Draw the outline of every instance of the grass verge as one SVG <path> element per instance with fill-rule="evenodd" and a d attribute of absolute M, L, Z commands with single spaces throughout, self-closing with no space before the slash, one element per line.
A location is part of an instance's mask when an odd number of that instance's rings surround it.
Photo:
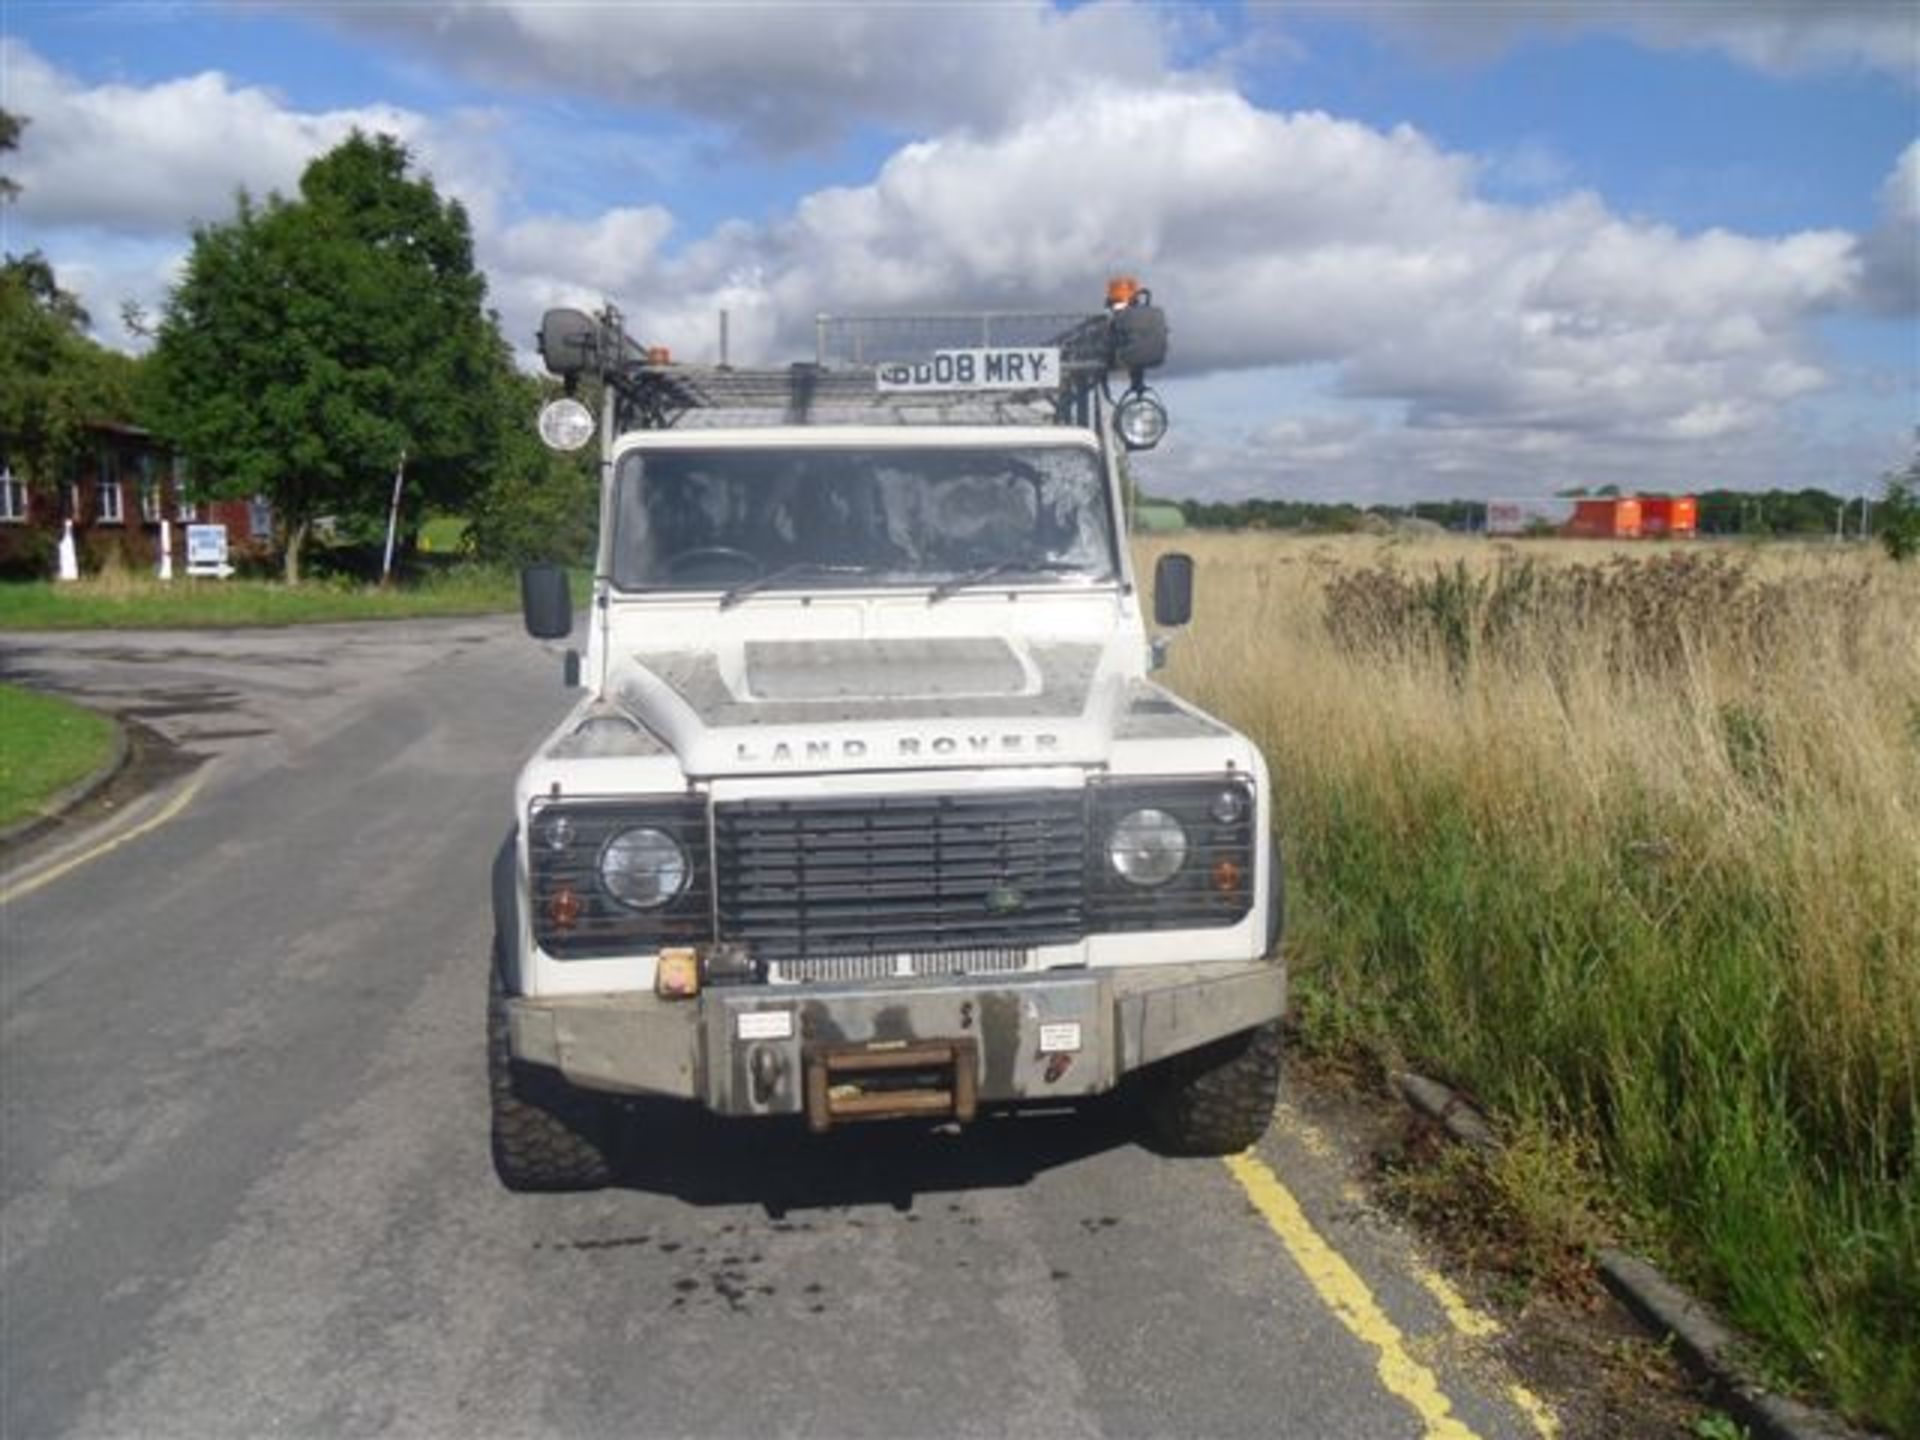
<path fill-rule="evenodd" d="M 272 626 L 329 621 L 357 621 L 491 613 L 515 610 L 519 605 L 518 578 L 509 570 L 463 565 L 403 586 L 383 587 L 318 580 L 292 587 L 263 580 L 180 579 L 165 583 L 145 577 L 105 576 L 68 583 L 33 582 L 0 584 L 0 629 L 26 630 Z"/>
<path fill-rule="evenodd" d="M 1828 1395 L 1851 1415 L 1899 1434 L 1920 1434 L 1920 631 L 1920 578 L 1863 555 L 1786 551 L 1725 559 L 1541 547 L 1522 552 L 1243 538 L 1192 541 L 1202 563 L 1201 619 L 1176 655 L 1175 683 L 1247 729 L 1266 750 L 1293 865 L 1298 1012 L 1309 1044 L 1427 1070 L 1474 1093 L 1523 1144 L 1496 1183 L 1504 1212 L 1547 1236 L 1602 1222 L 1703 1290 L 1760 1343 L 1770 1378 Z"/>
<path fill-rule="evenodd" d="M 50 797 L 94 773 L 112 754 L 114 731 L 112 722 L 98 713 L 58 699 L 10 685 L 0 684 L 0 827 L 33 816 Z"/>

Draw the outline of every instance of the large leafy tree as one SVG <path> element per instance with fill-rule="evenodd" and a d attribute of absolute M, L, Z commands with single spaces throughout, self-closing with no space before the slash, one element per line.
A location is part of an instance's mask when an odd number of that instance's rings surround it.
<path fill-rule="evenodd" d="M 52 485 L 71 477 L 90 440 L 88 422 L 134 419 L 138 412 L 138 364 L 132 358 L 99 345 L 85 334 L 88 316 L 75 297 L 58 287 L 51 265 L 36 251 L 23 256 L 7 256 L 0 266 L 0 449 L 17 475 L 36 485 Z"/>
<path fill-rule="evenodd" d="M 138 365 L 131 358 L 98 345 L 86 335 L 90 317 L 75 296 L 59 287 L 52 265 L 36 250 L 19 257 L 8 253 L 0 263 L 0 450 L 15 473 L 33 483 L 51 485 L 71 476 L 88 439 L 87 421 L 130 419 L 135 412 Z M 17 149 L 27 120 L 0 108 L 0 155 Z M 0 173 L 0 202 L 13 200 L 20 188 L 10 177 Z"/>
<path fill-rule="evenodd" d="M 508 353 L 488 310 L 465 210 L 410 173 L 409 151 L 393 137 L 357 133 L 306 167 L 295 199 L 272 195 L 259 204 L 242 193 L 232 219 L 196 230 L 184 277 L 168 298 L 153 351 L 156 426 L 196 462 L 205 493 L 268 496 L 283 530 L 286 579 L 298 581 L 303 546 L 317 516 L 371 521 L 385 505 L 395 468 L 405 454 L 409 506 L 462 507 L 498 445 L 496 403 L 510 368 Z"/>

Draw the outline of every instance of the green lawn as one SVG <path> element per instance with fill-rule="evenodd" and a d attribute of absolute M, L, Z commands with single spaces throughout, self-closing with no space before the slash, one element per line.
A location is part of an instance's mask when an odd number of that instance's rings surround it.
<path fill-rule="evenodd" d="M 9 685 L 0 685 L 0 826 L 31 816 L 50 796 L 84 778 L 107 761 L 114 744 L 114 725 L 106 717 L 67 702 Z"/>
<path fill-rule="evenodd" d="M 110 577 L 67 583 L 31 582 L 0 584 L 0 630 L 270 626 L 325 621 L 351 621 L 488 613 L 517 610 L 519 603 L 518 577 L 508 570 L 469 566 L 434 575 L 414 584 L 384 588 L 312 580 L 295 587 L 262 580 L 177 580 L 165 583 L 147 578 Z"/>

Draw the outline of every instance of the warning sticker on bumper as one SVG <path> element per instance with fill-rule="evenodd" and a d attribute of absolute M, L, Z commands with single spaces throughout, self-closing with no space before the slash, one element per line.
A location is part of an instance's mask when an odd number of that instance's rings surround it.
<path fill-rule="evenodd" d="M 1049 1054 L 1078 1052 L 1082 1047 L 1081 1025 L 1077 1022 L 1060 1022 L 1041 1025 L 1039 1035 L 1039 1049 L 1041 1054 Z"/>
<path fill-rule="evenodd" d="M 758 1011 L 740 1013 L 737 1017 L 737 1034 L 740 1039 L 782 1040 L 791 1038 L 793 1031 L 793 1016 L 791 1011 Z"/>

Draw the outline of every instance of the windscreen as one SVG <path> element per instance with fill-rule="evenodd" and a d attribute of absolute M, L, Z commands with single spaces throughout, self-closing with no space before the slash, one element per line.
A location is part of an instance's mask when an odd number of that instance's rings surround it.
<path fill-rule="evenodd" d="M 613 580 L 623 590 L 725 588 L 790 574 L 796 585 L 938 584 L 989 569 L 1006 578 L 1114 579 L 1113 529 L 1099 459 L 1079 447 L 953 447 L 947 448 L 716 449 L 629 454 L 618 471 L 613 518 Z"/>

